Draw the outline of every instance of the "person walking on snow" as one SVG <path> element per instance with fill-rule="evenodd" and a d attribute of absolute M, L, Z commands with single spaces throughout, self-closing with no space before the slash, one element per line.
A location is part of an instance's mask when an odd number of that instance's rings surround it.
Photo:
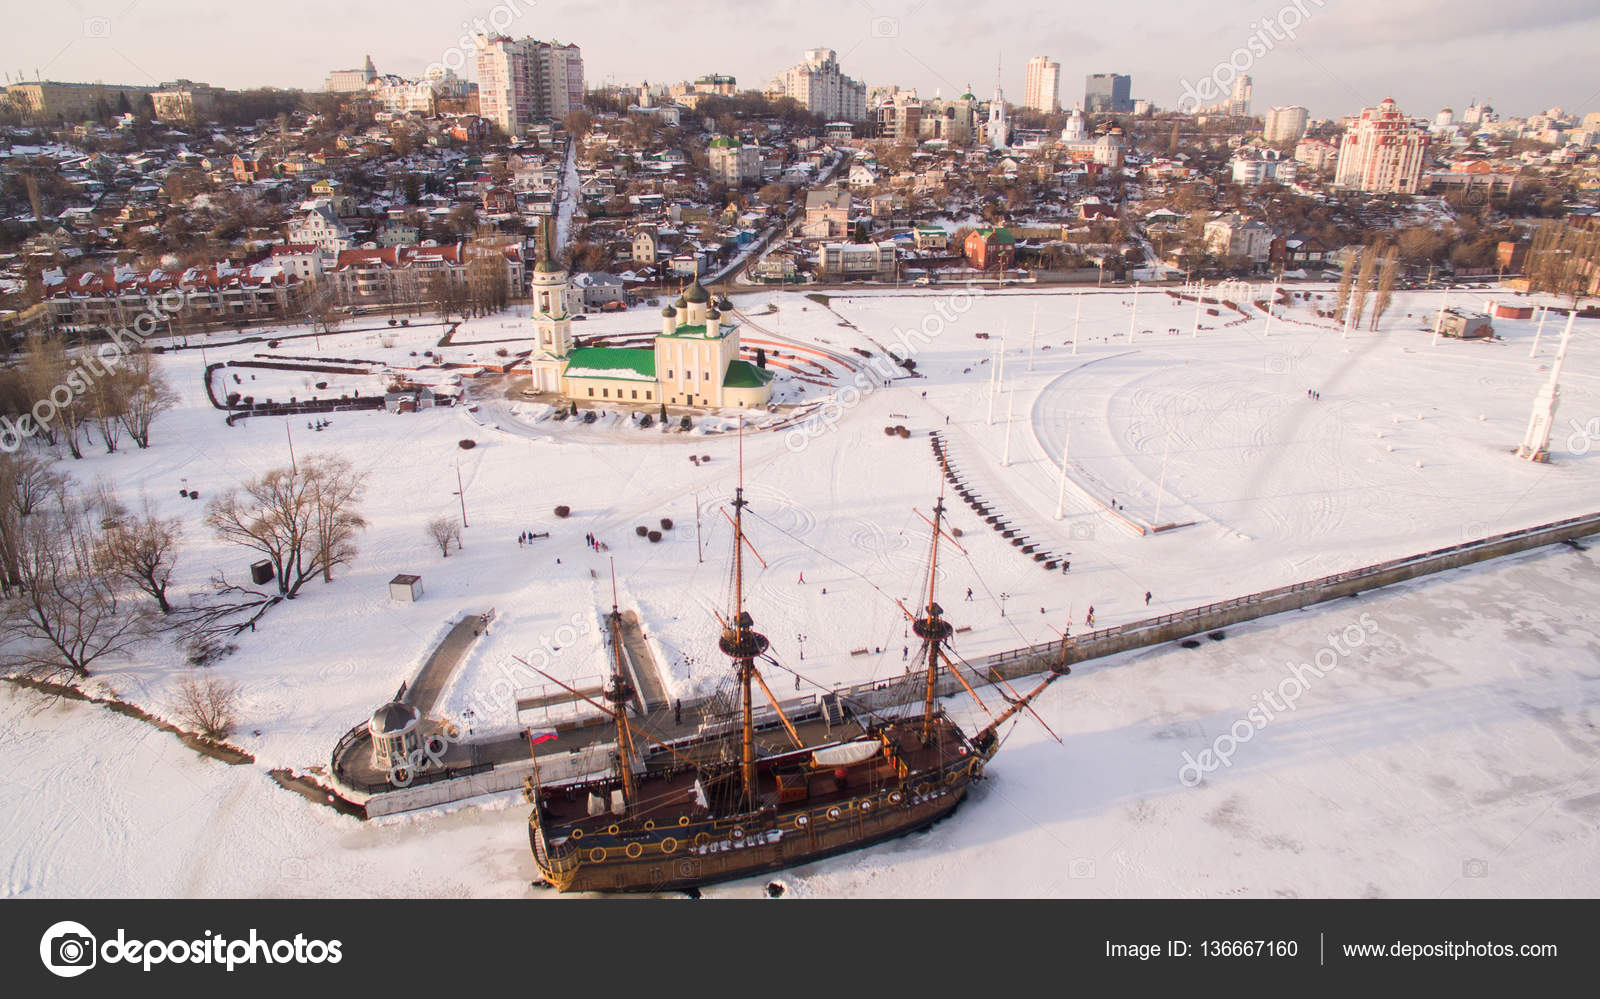
<path fill-rule="evenodd" d="M 798 580 L 799 584 L 804 584 L 805 580 L 804 579 L 803 571 L 799 573 Z"/>
<path fill-rule="evenodd" d="M 1152 594 L 1147 590 L 1144 596 L 1145 605 L 1149 606 L 1151 600 Z"/>
<path fill-rule="evenodd" d="M 966 591 L 965 601 L 971 602 L 973 598 L 973 591 L 969 586 Z"/>

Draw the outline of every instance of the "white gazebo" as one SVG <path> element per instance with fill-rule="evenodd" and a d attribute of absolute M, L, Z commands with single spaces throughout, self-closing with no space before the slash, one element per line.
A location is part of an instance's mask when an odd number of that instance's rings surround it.
<path fill-rule="evenodd" d="M 396 700 L 377 709 L 368 724 L 372 743 L 372 763 L 375 769 L 390 773 L 411 767 L 411 758 L 420 746 L 419 724 L 422 716 L 416 707 Z"/>

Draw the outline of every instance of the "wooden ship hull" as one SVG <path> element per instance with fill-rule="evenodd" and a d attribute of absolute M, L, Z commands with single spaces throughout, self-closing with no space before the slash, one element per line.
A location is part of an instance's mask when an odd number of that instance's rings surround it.
<path fill-rule="evenodd" d="M 623 817 L 606 815 L 566 818 L 592 794 L 606 801 L 619 784 L 615 778 L 528 790 L 541 803 L 530 815 L 530 844 L 542 877 L 559 891 L 642 892 L 682 890 L 781 870 L 877 844 L 925 828 L 954 812 L 982 774 L 989 755 L 972 744 L 942 713 L 935 744 L 901 752 L 896 743 L 916 732 L 898 727 L 852 745 L 879 744 L 873 757 L 846 767 L 805 763 L 814 751 L 804 750 L 760 762 L 764 807 L 714 815 L 698 804 L 696 772 L 690 770 L 638 777 L 639 798 L 658 806 Z"/>

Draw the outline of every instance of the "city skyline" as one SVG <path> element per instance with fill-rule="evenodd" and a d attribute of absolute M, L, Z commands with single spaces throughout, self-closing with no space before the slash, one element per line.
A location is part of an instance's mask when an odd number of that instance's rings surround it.
<path fill-rule="evenodd" d="M 1090 26 L 1044 4 L 1016 4 L 1017 16 L 975 24 L 954 3 L 860 4 L 825 10 L 784 0 L 728 18 L 729 4 L 696 0 L 667 9 L 633 3 L 607 4 L 582 0 L 552 10 L 534 0 L 354 3 L 333 9 L 295 1 L 250 24 L 251 45 L 243 51 L 228 42 L 237 22 L 192 16 L 210 8 L 153 0 L 117 5 L 90 0 L 31 12 L 0 45 L 0 68 L 10 77 L 147 85 L 184 77 L 233 89 L 261 86 L 318 91 L 330 70 L 357 67 L 369 53 L 381 73 L 417 76 L 430 64 L 461 59 L 450 52 L 482 25 L 502 26 L 505 34 L 578 43 L 584 50 L 586 85 L 675 82 L 714 72 L 735 75 L 740 89 L 760 89 L 814 46 L 837 50 L 842 71 L 870 87 L 896 85 L 952 97 L 972 85 L 980 95 L 992 93 L 997 62 L 1004 91 L 1020 104 L 1027 60 L 1042 54 L 1061 64 L 1061 105 L 1079 104 L 1086 75 L 1111 72 L 1132 76 L 1132 96 L 1165 109 L 1186 109 L 1182 97 L 1209 80 L 1230 80 L 1229 58 L 1255 81 L 1255 109 L 1298 103 L 1315 118 L 1338 118 L 1392 97 L 1409 115 L 1422 117 L 1487 98 L 1503 115 L 1521 117 L 1555 106 L 1580 114 L 1600 108 L 1594 77 L 1584 71 L 1587 37 L 1575 28 L 1600 21 L 1600 11 L 1578 0 L 1534 0 L 1515 25 L 1500 24 L 1487 2 L 1445 5 L 1435 0 L 1399 0 L 1380 11 L 1351 10 L 1318 0 L 1299 0 L 1263 10 L 1232 0 L 1209 10 L 1201 23 L 1176 3 L 1158 2 L 1138 25 L 1116 18 Z M 1546 71 L 1532 78 L 1504 54 L 1511 47 L 1540 50 Z M 476 80 L 473 53 L 467 52 L 461 75 Z"/>

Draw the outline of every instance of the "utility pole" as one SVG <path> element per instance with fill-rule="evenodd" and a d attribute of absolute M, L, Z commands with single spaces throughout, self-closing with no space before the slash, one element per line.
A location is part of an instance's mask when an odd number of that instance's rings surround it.
<path fill-rule="evenodd" d="M 287 418 L 286 420 L 285 427 L 288 440 L 288 447 L 291 460 L 291 465 L 292 473 L 297 474 L 297 466 L 293 450 L 292 441 L 292 433 Z"/>
<path fill-rule="evenodd" d="M 1035 353 L 1037 346 L 1037 326 L 1038 304 L 1036 300 L 1033 315 L 1031 329 L 1030 349 L 1027 370 L 1032 373 L 1034 366 Z"/>
<path fill-rule="evenodd" d="M 1203 301 L 1204 283 L 1202 279 L 1196 290 L 1196 303 L 1192 337 L 1197 339 L 1199 330 Z"/>
<path fill-rule="evenodd" d="M 460 501 L 463 528 L 468 527 L 467 516 L 464 503 L 464 490 L 458 459 L 456 463 L 456 469 L 458 481 L 458 489 L 456 493 Z"/>
<path fill-rule="evenodd" d="M 1171 437 L 1169 433 L 1166 438 L 1163 456 L 1163 460 L 1158 489 L 1153 525 L 1159 525 L 1161 504 L 1164 493 L 1164 484 L 1170 450 Z"/>
<path fill-rule="evenodd" d="M 1008 392 L 1008 404 L 1005 440 L 1002 462 L 1002 467 L 1008 467 L 1010 463 L 1009 457 L 1014 407 L 1014 392 Z"/>
<path fill-rule="evenodd" d="M 698 500 L 698 492 L 695 493 L 696 513 L 696 529 L 697 551 L 697 559 L 699 563 L 703 563 L 703 550 L 701 528 L 701 507 Z"/>
<path fill-rule="evenodd" d="M 1447 286 L 1445 290 L 1445 294 L 1442 300 L 1440 308 L 1437 314 L 1432 337 L 1431 346 L 1437 346 L 1441 333 L 1442 323 L 1448 304 L 1449 287 Z"/>
<path fill-rule="evenodd" d="M 999 365 L 997 373 L 997 384 L 1003 388 L 1005 353 L 1008 328 L 1008 324 L 1007 320 L 1003 319 L 999 351 Z"/>
<path fill-rule="evenodd" d="M 986 425 L 992 426 L 994 419 L 994 404 L 1000 363 L 1004 352 L 997 346 L 994 358 L 995 363 L 991 367 L 991 375 L 988 412 Z"/>
<path fill-rule="evenodd" d="M 1063 446 L 1063 452 L 1061 461 L 1058 488 L 1058 501 L 1055 516 L 1056 521 L 1064 518 L 1064 501 L 1067 479 L 1068 454 L 1070 443 L 1070 423 L 1066 429 L 1066 435 Z"/>
<path fill-rule="evenodd" d="M 1135 285 L 1130 316 L 1129 339 L 1129 343 L 1132 344 L 1135 333 L 1139 288 L 1139 284 L 1136 280 Z"/>
<path fill-rule="evenodd" d="M 1073 347 L 1072 352 L 1073 356 L 1077 356 L 1078 352 L 1079 336 L 1079 331 L 1081 320 L 1082 290 L 1081 288 L 1077 291 L 1073 338 Z"/>
<path fill-rule="evenodd" d="M 1534 358 L 1537 354 L 1542 333 L 1549 310 L 1549 306 L 1541 306 L 1539 323 L 1536 330 L 1536 334 L 1529 357 Z"/>

